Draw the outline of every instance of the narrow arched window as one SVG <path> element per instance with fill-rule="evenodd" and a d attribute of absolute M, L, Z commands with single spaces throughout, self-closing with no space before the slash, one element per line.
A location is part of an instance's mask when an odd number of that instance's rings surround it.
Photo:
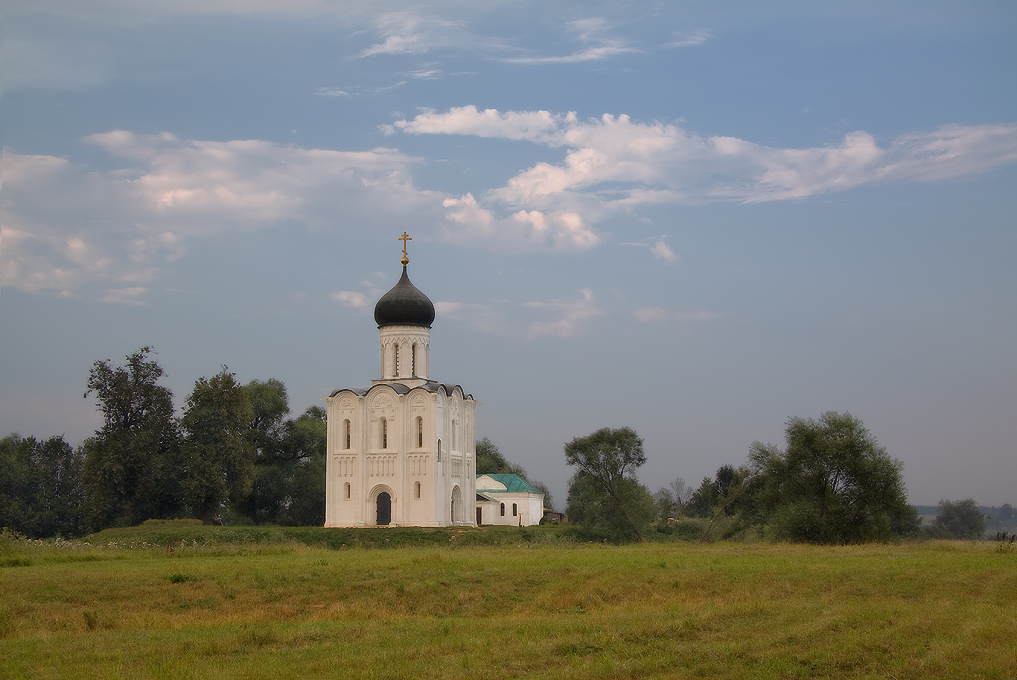
<path fill-rule="evenodd" d="M 388 427 L 387 420 L 383 418 L 381 421 L 381 441 L 380 448 L 387 449 L 388 433 Z"/>
<path fill-rule="evenodd" d="M 422 449 L 423 445 L 423 418 L 419 416 L 416 418 L 417 440 L 417 447 Z"/>
<path fill-rule="evenodd" d="M 344 486 L 344 498 L 348 501 L 351 497 L 351 484 L 347 481 Z"/>
<path fill-rule="evenodd" d="M 422 498 L 421 497 L 421 484 L 419 481 L 415 483 L 415 497 L 418 499 Z"/>
<path fill-rule="evenodd" d="M 417 345 L 413 344 L 411 347 L 411 370 L 410 372 L 411 376 L 416 376 L 416 353 Z"/>
<path fill-rule="evenodd" d="M 500 512 L 501 516 L 505 516 L 506 508 L 505 504 L 501 502 L 500 507 Z"/>
<path fill-rule="evenodd" d="M 517 504 L 513 503 L 512 508 L 512 514 L 513 516 L 517 516 L 518 512 Z"/>
<path fill-rule="evenodd" d="M 400 349 L 397 343 L 394 346 L 394 374 L 397 378 L 400 374 L 399 372 L 400 356 Z"/>
<path fill-rule="evenodd" d="M 441 439 L 437 440 L 437 462 L 441 462 L 442 456 L 442 444 Z"/>
<path fill-rule="evenodd" d="M 349 419 L 345 419 L 343 424 L 344 434 L 344 446 L 343 448 L 347 450 L 351 448 L 351 423 Z"/>

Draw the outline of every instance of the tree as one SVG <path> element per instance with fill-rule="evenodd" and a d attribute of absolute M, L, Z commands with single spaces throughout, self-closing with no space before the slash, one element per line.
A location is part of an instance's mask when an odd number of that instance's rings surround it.
<path fill-rule="evenodd" d="M 657 503 L 660 520 L 664 521 L 683 516 L 692 495 L 692 491 L 682 477 L 677 477 L 665 487 L 658 490 L 654 495 L 655 502 Z"/>
<path fill-rule="evenodd" d="M 702 518 L 709 517 L 712 513 L 713 508 L 719 495 L 714 481 L 707 477 L 703 477 L 700 486 L 692 493 L 686 506 L 686 512 L 689 516 Z"/>
<path fill-rule="evenodd" d="M 207 522 L 227 502 L 239 506 L 251 492 L 254 474 L 255 449 L 251 442 L 249 430 L 254 414 L 247 391 L 236 380 L 224 365 L 221 372 L 211 378 L 199 378 L 187 399 L 181 425 L 185 436 L 181 452 L 181 489 L 183 502 Z"/>
<path fill-rule="evenodd" d="M 243 386 L 251 405 L 252 417 L 247 429 L 249 441 L 255 452 L 251 491 L 241 505 L 241 510 L 252 522 L 259 523 L 279 521 L 285 513 L 288 502 L 289 489 L 296 463 L 286 450 L 287 426 L 291 423 L 284 419 L 289 412 L 288 399 L 284 383 L 271 377 L 268 381 L 253 380 Z"/>
<path fill-rule="evenodd" d="M 523 466 L 509 462 L 500 451 L 498 447 L 488 438 L 484 438 L 476 442 L 476 474 L 494 474 L 501 473 L 517 475 L 528 482 L 544 494 L 544 508 L 554 508 L 553 499 L 550 491 L 544 483 L 530 480 L 528 474 Z"/>
<path fill-rule="evenodd" d="M 858 419 L 850 414 L 830 411 L 815 419 L 790 418 L 786 428 L 786 450 L 756 442 L 751 446 L 750 459 L 754 473 L 761 476 L 757 499 L 763 510 L 769 512 L 770 528 L 775 538 L 826 544 L 854 543 L 872 540 L 886 540 L 892 536 L 894 524 L 905 520 L 911 512 L 902 479 L 900 462 L 890 457 Z"/>
<path fill-rule="evenodd" d="M 168 459 L 178 440 L 171 390 L 157 384 L 164 373 L 158 363 L 148 357 L 155 351 L 146 346 L 126 357 L 126 366 L 113 367 L 109 359 L 94 362 L 89 375 L 85 397 L 95 393 L 97 409 L 103 413 L 104 425 L 84 444 L 85 460 L 82 478 L 85 500 L 86 524 L 95 531 L 117 523 L 136 524 L 148 518 L 165 516 L 174 510 Z"/>
<path fill-rule="evenodd" d="M 653 494 L 653 498 L 657 509 L 657 521 L 666 522 L 675 516 L 676 503 L 674 497 L 673 491 L 668 487 L 663 487 Z"/>
<path fill-rule="evenodd" d="M 288 498 L 289 502 L 288 517 L 293 523 L 300 525 L 321 525 L 325 518 L 326 410 L 318 406 L 311 406 L 297 419 L 287 422 L 286 449 L 290 458 L 296 462 L 289 488 Z"/>
<path fill-rule="evenodd" d="M 476 474 L 494 474 L 498 473 L 515 474 L 525 478 L 527 473 L 522 466 L 508 462 L 497 446 L 489 438 L 485 437 L 476 442 Z"/>
<path fill-rule="evenodd" d="M 679 517 L 685 514 L 687 504 L 688 504 L 693 492 L 682 477 L 678 477 L 671 481 L 668 487 L 674 502 L 674 516 Z"/>
<path fill-rule="evenodd" d="M 1008 503 L 1004 503 L 1001 507 L 996 518 L 1002 521 L 1008 521 L 1014 519 L 1014 513 L 1012 505 Z"/>
<path fill-rule="evenodd" d="M 939 505 L 940 510 L 935 519 L 935 524 L 955 538 L 960 539 L 979 539 L 985 534 L 985 517 L 973 499 L 966 499 L 958 501 L 940 500 Z"/>
<path fill-rule="evenodd" d="M 619 429 L 603 428 L 585 437 L 578 437 L 564 445 L 566 462 L 578 469 L 569 484 L 568 512 L 570 520 L 591 526 L 597 524 L 606 525 L 641 542 L 645 542 L 644 531 L 656 512 L 652 494 L 636 479 L 635 470 L 646 462 L 642 439 L 630 428 L 624 427 Z"/>
<path fill-rule="evenodd" d="M 59 536 L 69 537 L 83 534 L 81 520 L 81 479 L 82 457 L 80 451 L 76 451 L 58 435 L 41 442 L 32 437 L 22 438 L 15 432 L 0 440 L 0 525 L 32 538 Z"/>
<path fill-rule="evenodd" d="M 266 381 L 252 380 L 244 386 L 252 408 L 252 418 L 249 424 L 249 431 L 252 442 L 257 449 L 259 459 L 267 459 L 278 457 L 285 434 L 286 423 L 285 418 L 289 411 L 287 391 L 283 383 L 275 378 L 271 378 Z"/>

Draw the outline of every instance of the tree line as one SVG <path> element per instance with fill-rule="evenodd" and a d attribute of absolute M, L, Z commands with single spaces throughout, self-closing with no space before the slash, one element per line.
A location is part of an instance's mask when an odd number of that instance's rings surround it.
<path fill-rule="evenodd" d="M 0 525 L 30 537 L 78 536 L 113 526 L 130 526 L 152 518 L 198 517 L 208 522 L 220 521 L 223 512 L 228 521 L 304 525 L 320 524 L 324 515 L 325 489 L 326 410 L 314 405 L 295 418 L 287 418 L 290 410 L 285 385 L 276 379 L 240 384 L 225 365 L 217 375 L 197 379 L 180 416 L 176 417 L 171 390 L 158 383 L 164 374 L 149 346 L 127 356 L 125 365 L 115 367 L 109 359 L 96 361 L 91 367 L 84 397 L 94 396 L 104 424 L 76 449 L 58 435 L 43 441 L 11 434 L 0 440 Z"/>
<path fill-rule="evenodd" d="M 983 536 L 985 523 L 973 501 L 941 501 L 934 527 L 924 527 L 915 506 L 909 505 L 900 461 L 893 459 L 854 415 L 830 411 L 816 419 L 794 417 L 786 423 L 784 447 L 753 442 L 746 465 L 721 465 L 713 478 L 704 478 L 698 488 L 692 488 L 680 476 L 654 494 L 638 480 L 636 470 L 646 462 L 642 439 L 630 428 L 606 428 L 564 444 L 566 462 L 577 470 L 569 482 L 567 508 L 568 520 L 589 534 L 613 541 L 646 541 L 650 533 L 679 534 L 693 540 L 760 538 L 824 544 L 846 544 L 913 536 L 971 538 Z"/>

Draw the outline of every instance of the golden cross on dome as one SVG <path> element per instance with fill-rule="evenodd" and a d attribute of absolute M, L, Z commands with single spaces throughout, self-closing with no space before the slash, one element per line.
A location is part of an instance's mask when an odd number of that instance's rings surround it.
<path fill-rule="evenodd" d="M 403 241 L 403 257 L 401 261 L 404 266 L 409 262 L 408 258 L 406 246 L 407 246 L 407 241 L 412 240 L 412 238 L 408 236 L 407 232 L 403 231 L 405 232 L 397 239 Z"/>

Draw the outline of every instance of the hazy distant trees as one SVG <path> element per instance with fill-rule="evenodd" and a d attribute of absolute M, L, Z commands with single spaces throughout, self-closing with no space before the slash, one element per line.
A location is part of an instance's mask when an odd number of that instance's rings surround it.
<path fill-rule="evenodd" d="M 985 517 L 974 500 L 970 498 L 958 501 L 940 500 L 939 505 L 939 512 L 935 519 L 935 525 L 956 539 L 975 539 L 980 538 L 984 535 L 986 526 Z"/>
<path fill-rule="evenodd" d="M 598 528 L 608 531 L 614 539 L 645 541 L 645 533 L 657 511 L 653 496 L 636 478 L 636 469 L 646 462 L 642 439 L 630 428 L 624 427 L 619 429 L 603 428 L 585 437 L 578 437 L 564 445 L 566 462 L 577 469 L 570 481 L 567 512 L 570 521 L 589 528 Z"/>
<path fill-rule="evenodd" d="M 658 490 L 654 495 L 654 499 L 657 505 L 659 520 L 665 522 L 684 516 L 693 491 L 682 477 L 677 477 L 666 486 Z"/>
<path fill-rule="evenodd" d="M 815 543 L 847 543 L 889 539 L 894 533 L 894 525 L 907 525 L 907 517 L 914 517 L 914 510 L 908 505 L 899 462 L 890 457 L 858 419 L 850 414 L 830 411 L 816 419 L 790 418 L 786 426 L 786 449 L 756 442 L 751 446 L 750 459 L 754 473 L 762 477 L 756 499 L 767 516 L 769 529 L 774 538 Z"/>

